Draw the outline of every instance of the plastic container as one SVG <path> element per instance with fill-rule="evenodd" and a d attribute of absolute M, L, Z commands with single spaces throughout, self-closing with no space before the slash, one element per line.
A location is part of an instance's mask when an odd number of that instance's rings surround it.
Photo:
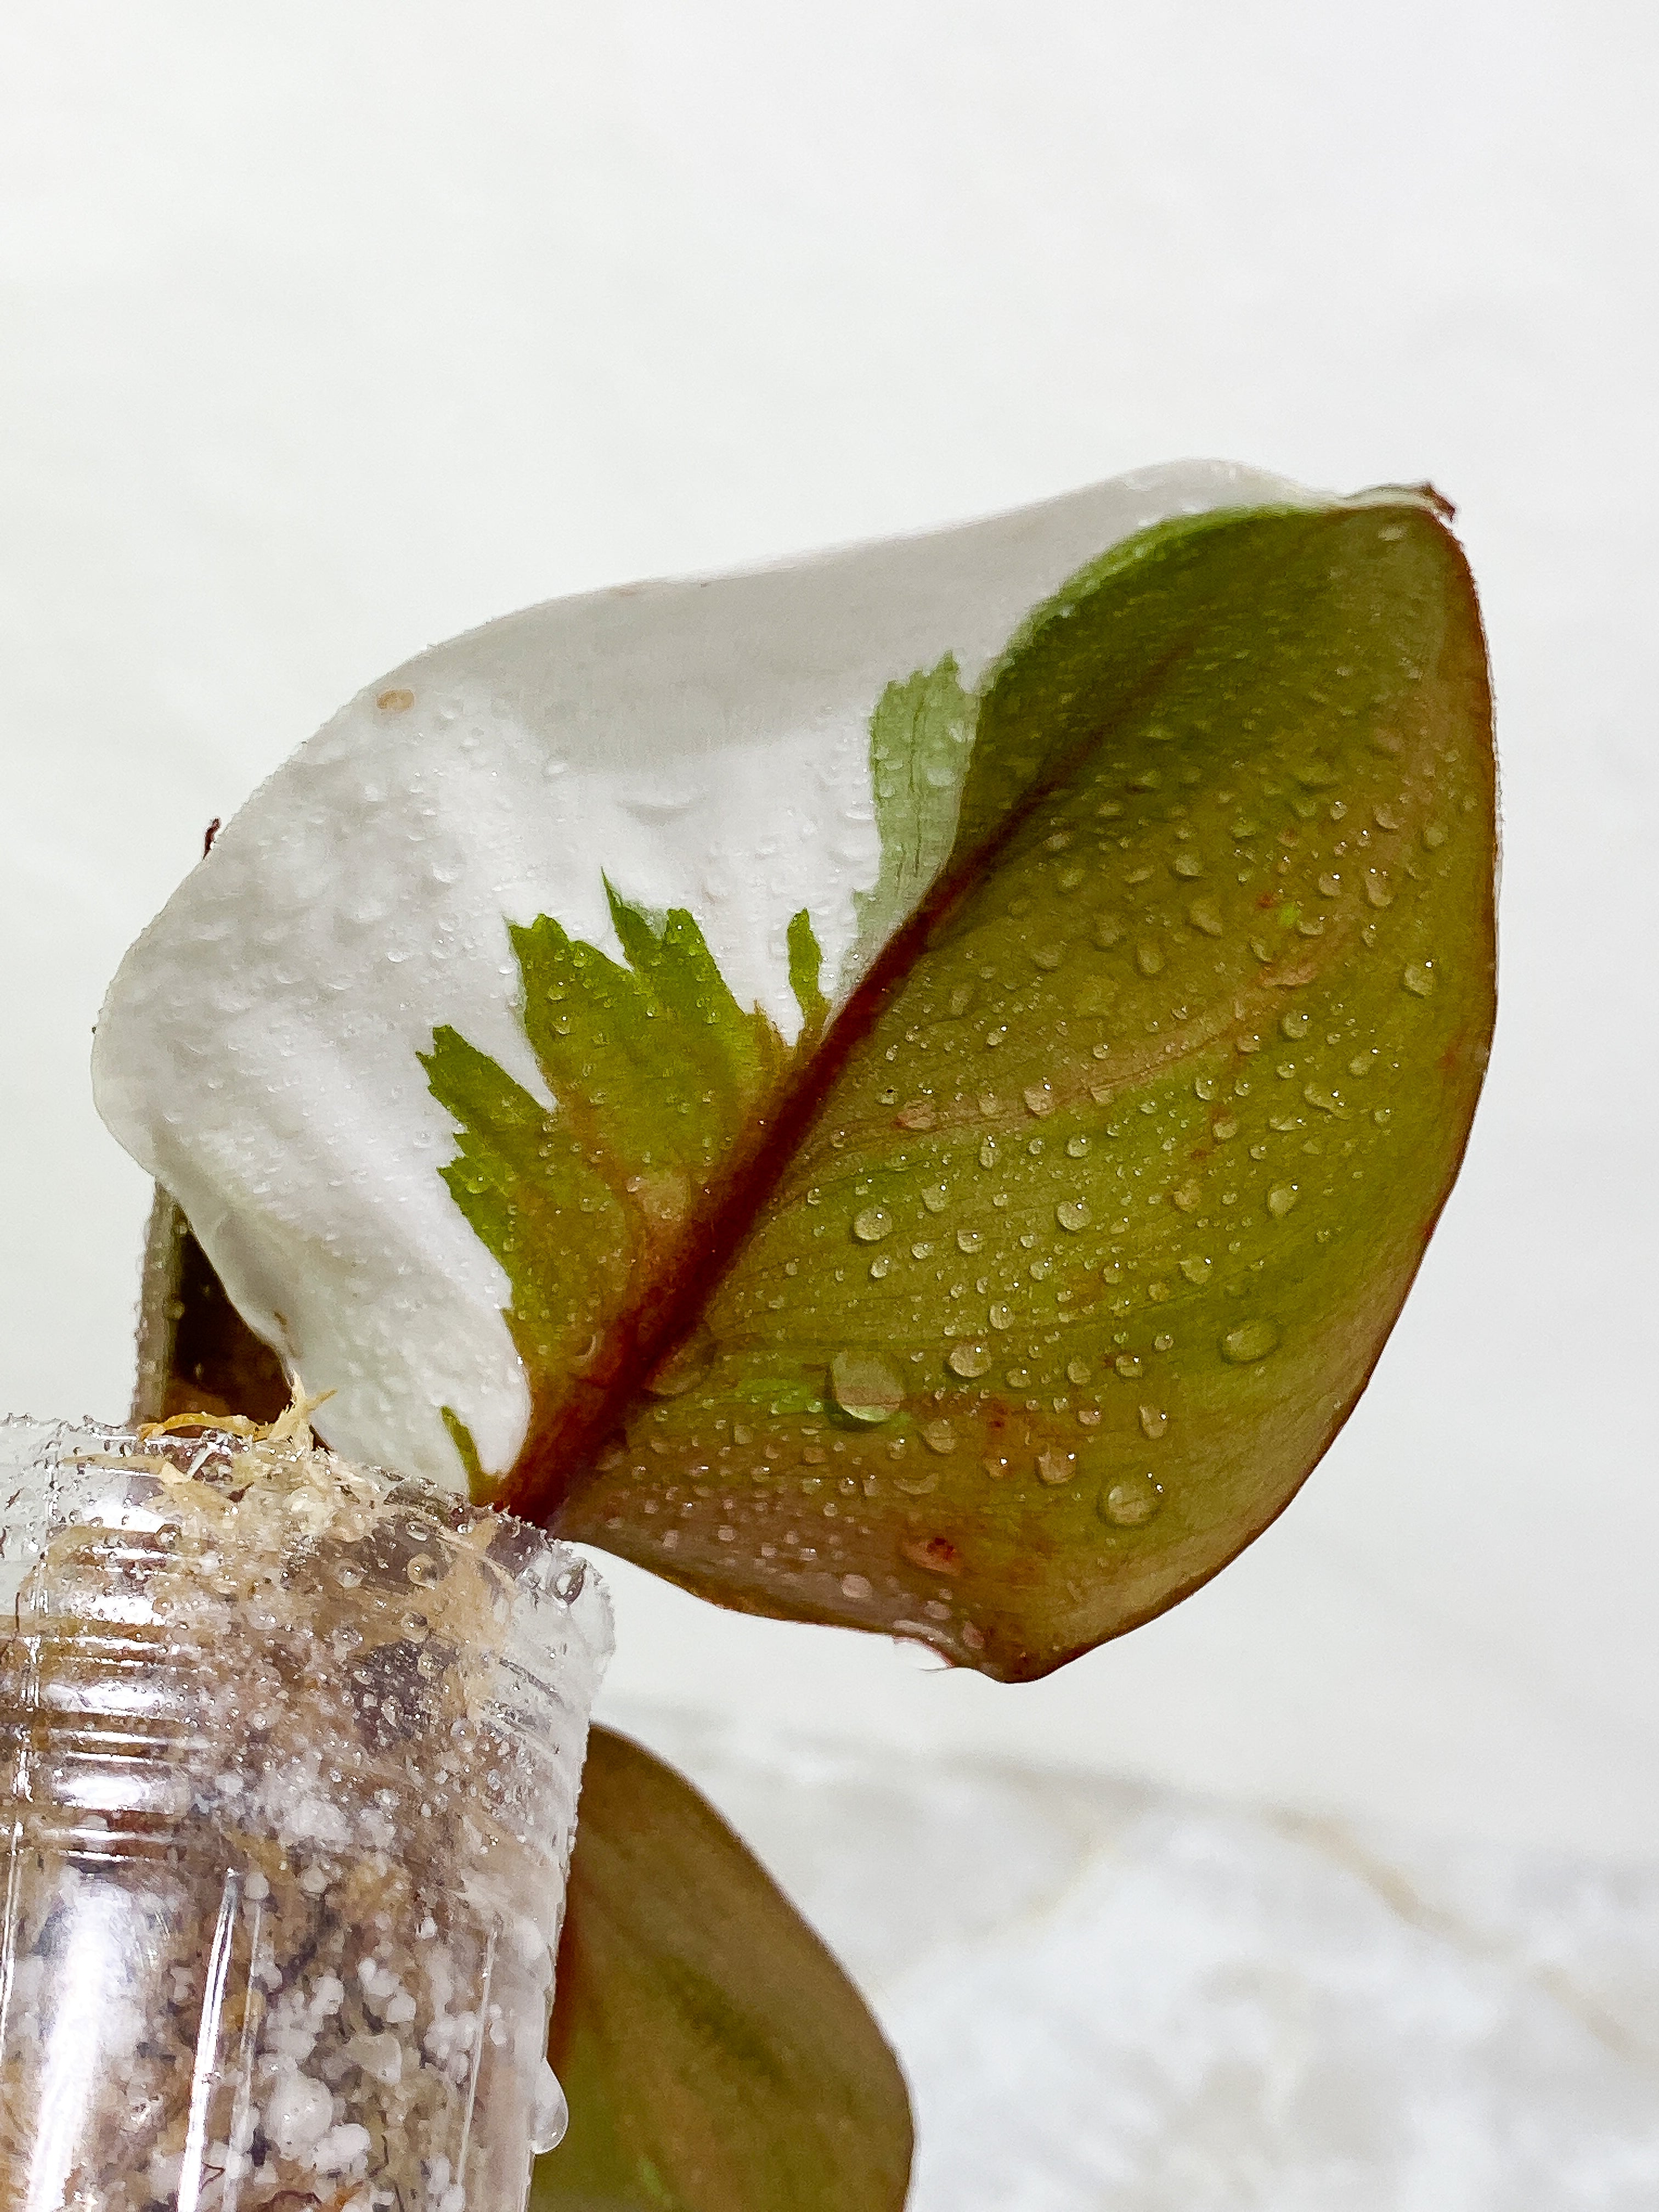
<path fill-rule="evenodd" d="M 582 1561 L 525 1526 L 337 1461 L 309 1443 L 205 1431 L 156 1437 L 15 1422 L 0 1425 L 0 1816 L 8 1832 L 0 1970 L 0 2209 L 11 2212 L 335 2209 L 333 2212 L 522 2212 L 532 2157 L 562 2133 L 563 2101 L 544 2054 L 589 1705 L 611 1647 L 609 1603 Z"/>

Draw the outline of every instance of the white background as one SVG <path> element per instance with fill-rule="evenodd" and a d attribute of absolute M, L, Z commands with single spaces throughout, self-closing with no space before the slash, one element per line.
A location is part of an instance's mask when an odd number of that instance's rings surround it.
<path fill-rule="evenodd" d="M 52 1413 L 123 1408 L 144 1187 L 91 1112 L 87 1034 L 117 957 L 198 852 L 202 831 L 359 686 L 425 643 L 527 601 L 637 574 L 704 568 L 976 514 L 1159 459 L 1220 453 L 1334 487 L 1429 476 L 1455 501 L 1485 596 L 1500 703 L 1506 806 L 1503 1020 L 1468 1170 L 1370 1394 L 1300 1502 L 1237 1566 L 1173 1615 L 1030 1691 L 925 1674 L 873 1640 L 733 1620 L 623 1574 L 617 1711 L 697 1707 L 875 1743 L 1003 1753 L 1589 1855 L 1650 1851 L 1659 1825 L 1659 1468 L 1655 1466 L 1655 528 L 1656 17 L 1634 0 L 1218 0 L 566 4 L 53 3 L 0 15 L 0 715 L 3 788 L 0 1404 Z"/>

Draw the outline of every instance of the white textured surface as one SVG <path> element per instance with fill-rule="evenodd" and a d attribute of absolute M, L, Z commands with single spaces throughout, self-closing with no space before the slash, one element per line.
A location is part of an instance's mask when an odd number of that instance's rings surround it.
<path fill-rule="evenodd" d="M 96 1101 L 111 1130 L 180 1202 L 233 1299 L 325 1404 L 317 1426 L 337 1449 L 464 1489 L 465 1473 L 441 1409 L 459 1412 L 491 1473 L 510 1468 L 529 1423 L 529 1389 L 503 1316 L 512 1290 L 440 1178 L 455 1136 L 418 1060 L 447 1024 L 544 1102 L 548 1096 L 517 1015 L 521 986 L 507 928 L 545 915 L 620 959 L 604 884 L 650 912 L 689 908 L 739 1004 L 760 1006 L 791 1041 L 801 1019 L 788 985 L 787 923 L 804 906 L 823 956 L 823 988 L 839 1003 L 880 946 L 860 941 L 854 895 L 875 884 L 880 854 L 869 761 L 871 718 L 884 690 L 951 653 L 971 689 L 1030 612 L 1085 563 L 1149 523 L 1215 507 L 1317 497 L 1281 480 L 1224 462 L 1155 468 L 964 528 L 800 559 L 744 575 L 629 586 L 513 613 L 378 677 L 260 787 L 123 961 L 100 1017 L 93 1066 Z"/>
<path fill-rule="evenodd" d="M 649 1704 L 615 1716 L 689 1773 L 750 1842 L 870 1995 L 911 2081 L 921 2144 L 909 2212 L 1649 2212 L 1659 2197 L 1659 1859 L 1621 1864 L 1436 1842 L 1394 1827 L 1326 1821 L 1018 1765 L 919 1759 L 900 1767 L 848 1747 L 707 1723 Z"/>

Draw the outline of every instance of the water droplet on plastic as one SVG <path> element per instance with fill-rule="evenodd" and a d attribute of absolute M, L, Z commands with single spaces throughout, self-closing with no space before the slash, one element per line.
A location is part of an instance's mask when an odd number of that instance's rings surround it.
<path fill-rule="evenodd" d="M 1404 969 L 1401 981 L 1405 988 L 1416 996 L 1425 998 L 1433 994 L 1437 981 L 1431 962 L 1409 963 Z"/>
<path fill-rule="evenodd" d="M 954 1373 L 963 1378 L 975 1378 L 988 1373 L 993 1363 L 990 1348 L 981 1341 L 965 1341 L 956 1344 L 946 1356 L 946 1364 Z"/>
<path fill-rule="evenodd" d="M 1274 1218 L 1282 1219 L 1297 1203 L 1299 1193 L 1296 1186 L 1289 1184 L 1277 1184 L 1269 1190 L 1267 1200 L 1267 1209 Z"/>
<path fill-rule="evenodd" d="M 878 1206 L 864 1209 L 853 1219 L 851 1234 L 862 1243 L 877 1243 L 891 1234 L 895 1225 L 894 1216 L 885 1208 Z"/>
<path fill-rule="evenodd" d="M 1158 1513 L 1163 1500 L 1158 1484 L 1150 1474 L 1138 1473 L 1120 1477 L 1103 1487 L 1097 1501 L 1097 1510 L 1103 1520 L 1117 1528 L 1133 1528 L 1144 1525 Z"/>
<path fill-rule="evenodd" d="M 538 2067 L 529 2125 L 530 2148 L 537 2156 L 555 2149 L 565 2136 L 568 2123 L 568 2106 L 563 2089 L 549 2062 L 543 2058 Z"/>
<path fill-rule="evenodd" d="M 1224 1358 L 1232 1364 L 1255 1364 L 1267 1358 L 1276 1349 L 1280 1340 L 1280 1332 L 1273 1322 L 1262 1317 L 1244 1322 L 1222 1337 L 1219 1347 Z"/>
<path fill-rule="evenodd" d="M 892 1362 L 883 1354 L 843 1348 L 833 1356 L 829 1372 L 830 1393 L 835 1403 L 849 1419 L 866 1425 L 876 1425 L 888 1419 L 902 1407 L 905 1395 L 903 1381 Z"/>

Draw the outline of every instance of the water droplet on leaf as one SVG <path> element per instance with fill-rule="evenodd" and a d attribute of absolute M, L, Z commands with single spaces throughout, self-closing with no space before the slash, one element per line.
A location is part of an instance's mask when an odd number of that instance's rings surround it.
<path fill-rule="evenodd" d="M 1221 1340 L 1220 1349 L 1223 1358 L 1233 1364 L 1254 1364 L 1265 1358 L 1275 1350 L 1280 1340 L 1280 1332 L 1273 1322 L 1263 1317 L 1245 1322 L 1225 1334 Z"/>
<path fill-rule="evenodd" d="M 1158 1511 L 1162 1500 L 1158 1486 L 1150 1474 L 1133 1474 L 1115 1480 L 1103 1488 L 1097 1503 L 1101 1518 L 1117 1528 L 1135 1528 L 1148 1522 Z"/>
<path fill-rule="evenodd" d="M 878 1242 L 892 1233 L 895 1224 L 894 1217 L 886 1208 L 878 1206 L 866 1208 L 855 1216 L 852 1224 L 852 1234 L 858 1240 L 866 1243 Z"/>
<path fill-rule="evenodd" d="M 876 1425 L 890 1419 L 902 1406 L 905 1395 L 903 1381 L 892 1362 L 883 1354 L 845 1349 L 835 1353 L 829 1369 L 830 1394 L 836 1406 L 851 1419 L 866 1425 Z"/>

